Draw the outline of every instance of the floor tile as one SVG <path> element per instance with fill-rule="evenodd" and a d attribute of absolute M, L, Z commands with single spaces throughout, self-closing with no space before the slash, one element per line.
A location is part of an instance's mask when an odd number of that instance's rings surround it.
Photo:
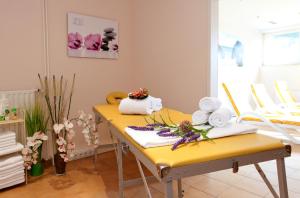
<path fill-rule="evenodd" d="M 232 188 L 234 187 L 230 188 L 218 196 L 218 198 L 233 198 L 237 197 L 242 198 L 261 198 L 261 196 L 258 196 L 254 194 L 250 193 L 246 191 L 241 190 L 237 188 Z"/>

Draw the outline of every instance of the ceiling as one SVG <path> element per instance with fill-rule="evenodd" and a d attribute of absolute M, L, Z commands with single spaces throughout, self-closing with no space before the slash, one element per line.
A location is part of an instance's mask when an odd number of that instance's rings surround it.
<path fill-rule="evenodd" d="M 232 24 L 239 23 L 249 26 L 255 29 L 263 32 L 268 31 L 287 28 L 300 27 L 300 0 L 219 0 L 219 16 L 220 22 L 225 21 Z"/>

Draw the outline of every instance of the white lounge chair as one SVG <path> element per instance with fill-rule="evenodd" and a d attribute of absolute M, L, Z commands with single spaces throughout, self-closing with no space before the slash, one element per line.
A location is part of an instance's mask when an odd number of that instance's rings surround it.
<path fill-rule="evenodd" d="M 293 108 L 300 109 L 300 103 L 297 103 L 296 97 L 292 94 L 290 90 L 286 81 L 282 81 L 278 80 L 279 81 L 275 81 L 275 91 L 278 98 L 280 102 L 288 107 Z"/>
<path fill-rule="evenodd" d="M 223 88 L 232 106 L 237 117 L 237 122 L 246 122 L 250 124 L 254 124 L 257 125 L 270 127 L 279 133 L 282 139 L 296 144 L 300 144 L 300 133 L 297 131 L 300 130 L 300 116 L 293 116 L 281 114 L 277 114 L 265 113 L 255 111 L 247 106 L 247 108 L 242 104 L 250 103 L 247 100 L 239 101 L 240 95 L 242 94 L 241 91 L 236 91 L 233 85 L 229 85 L 225 83 L 222 83 Z M 295 134 L 290 134 L 287 129 L 291 129 L 297 133 Z M 243 92 L 247 92 L 244 89 Z M 250 86 L 247 88 L 250 89 Z"/>
<path fill-rule="evenodd" d="M 259 84 L 251 84 L 251 93 L 256 104 L 260 111 L 264 113 L 271 114 L 287 115 L 300 116 L 300 109 L 294 108 L 290 106 L 279 104 L 281 105 L 276 105 L 268 93 L 266 88 L 264 84 L 257 83 Z"/>

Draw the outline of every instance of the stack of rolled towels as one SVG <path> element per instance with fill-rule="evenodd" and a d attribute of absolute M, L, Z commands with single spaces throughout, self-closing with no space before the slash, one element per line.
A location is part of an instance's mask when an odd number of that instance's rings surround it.
<path fill-rule="evenodd" d="M 154 111 L 158 111 L 162 109 L 162 101 L 160 98 L 156 98 L 151 96 L 146 97 L 148 98 L 142 99 L 132 99 L 128 97 L 120 101 L 119 110 L 122 114 L 134 114 L 149 115 L 153 113 Z"/>
<path fill-rule="evenodd" d="M 18 152 L 22 150 L 23 146 L 22 144 L 16 142 L 16 136 L 15 132 L 9 131 L 5 132 L 0 132 L 0 189 L 4 188 L 21 183 L 25 181 L 24 172 L 24 163 L 23 159 L 21 155 L 14 152 Z M 10 154 L 13 153 L 15 154 Z"/>
<path fill-rule="evenodd" d="M 192 114 L 192 118 L 193 124 L 204 124 L 208 123 L 210 125 L 214 127 L 222 127 L 226 126 L 231 119 L 232 117 L 231 111 L 227 108 L 221 107 L 222 103 L 221 102 L 218 98 L 212 97 L 203 97 L 199 102 L 199 110 L 198 110 Z"/>

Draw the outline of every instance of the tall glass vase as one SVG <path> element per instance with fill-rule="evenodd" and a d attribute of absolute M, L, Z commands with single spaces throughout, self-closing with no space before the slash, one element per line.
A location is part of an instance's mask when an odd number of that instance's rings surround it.
<path fill-rule="evenodd" d="M 66 171 L 66 162 L 64 160 L 60 155 L 61 154 L 65 154 L 63 153 L 57 152 L 54 156 L 54 161 L 56 173 L 56 175 L 65 175 Z"/>

